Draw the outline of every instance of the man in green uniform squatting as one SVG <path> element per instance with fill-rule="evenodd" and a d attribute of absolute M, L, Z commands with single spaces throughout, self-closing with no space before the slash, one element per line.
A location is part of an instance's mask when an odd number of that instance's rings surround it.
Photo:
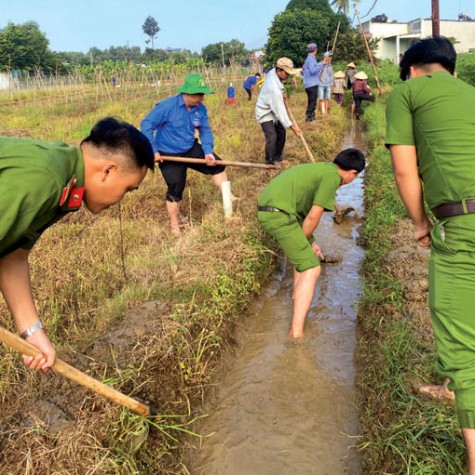
<path fill-rule="evenodd" d="M 44 230 L 69 212 L 78 210 L 83 200 L 89 211 L 96 214 L 119 202 L 127 192 L 137 189 L 144 178 L 148 169 L 154 170 L 154 154 L 148 139 L 132 125 L 113 118 L 105 118 L 94 126 L 89 136 L 82 141 L 79 147 L 69 146 L 61 142 L 48 143 L 35 140 L 4 137 L 0 137 L 0 289 L 13 316 L 20 335 L 41 350 L 41 354 L 34 358 L 24 356 L 24 363 L 32 369 L 46 370 L 54 365 L 55 349 L 44 331 L 34 302 L 31 288 L 28 257 L 31 249 Z"/>
<path fill-rule="evenodd" d="M 400 63 L 401 79 L 407 81 L 393 90 L 388 101 L 386 145 L 390 148 L 397 187 L 414 226 L 414 238 L 422 246 L 432 248 L 429 263 L 429 302 L 438 355 L 438 366 L 441 374 L 450 380 L 449 388 L 455 392 L 457 414 L 466 442 L 471 475 L 475 475 L 475 268 L 475 88 L 453 77 L 456 61 L 456 53 L 450 41 L 442 37 L 434 37 L 418 41 L 407 50 Z M 425 211 L 423 198 L 438 220 L 433 227 Z"/>
<path fill-rule="evenodd" d="M 293 314 L 290 335 L 293 339 L 303 337 L 305 319 L 311 304 L 316 284 L 321 271 L 319 262 L 323 257 L 322 251 L 314 240 L 313 233 L 317 227 L 324 211 L 333 211 L 336 192 L 339 187 L 352 182 L 365 167 L 365 158 L 360 150 L 349 148 L 339 153 L 332 163 L 315 163 L 295 166 L 277 176 L 263 189 L 258 198 L 258 219 L 264 229 L 278 241 L 288 260 L 294 266 L 293 283 Z"/>

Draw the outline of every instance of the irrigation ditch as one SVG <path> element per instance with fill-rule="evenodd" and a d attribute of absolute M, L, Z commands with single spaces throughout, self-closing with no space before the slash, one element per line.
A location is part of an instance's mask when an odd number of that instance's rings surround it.
<path fill-rule="evenodd" d="M 191 474 L 221 474 L 236 475 L 245 473 L 262 475 L 295 473 L 330 474 L 345 473 L 360 474 L 358 457 L 355 445 L 359 430 L 355 380 L 356 376 L 355 353 L 357 343 L 356 322 L 357 305 L 361 292 L 360 264 L 363 256 L 359 232 L 364 218 L 363 197 L 363 176 L 341 189 L 337 195 L 337 204 L 351 211 L 342 219 L 335 220 L 331 213 L 326 213 L 316 232 L 317 241 L 334 264 L 324 264 L 306 324 L 304 340 L 294 341 L 287 336 L 292 309 L 292 273 L 284 262 L 263 294 L 252 306 L 250 322 L 242 345 L 232 364 L 217 382 L 217 395 L 215 405 L 199 431 L 207 437 L 201 439 L 202 445 L 191 464 Z M 365 150 L 359 124 L 353 121 L 343 140 L 342 148 L 355 147 Z"/>

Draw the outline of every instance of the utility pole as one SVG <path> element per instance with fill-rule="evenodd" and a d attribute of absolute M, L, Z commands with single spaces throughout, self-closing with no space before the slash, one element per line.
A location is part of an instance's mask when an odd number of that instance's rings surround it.
<path fill-rule="evenodd" d="M 432 6 L 432 35 L 435 36 L 440 36 L 440 23 L 439 4 L 439 0 L 431 0 Z"/>

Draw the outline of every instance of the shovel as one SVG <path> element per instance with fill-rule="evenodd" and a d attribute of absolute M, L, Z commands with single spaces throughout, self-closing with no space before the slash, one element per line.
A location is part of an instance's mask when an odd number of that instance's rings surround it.
<path fill-rule="evenodd" d="M 156 415 L 154 410 L 149 406 L 138 401 L 93 378 L 77 369 L 71 366 L 57 357 L 52 369 L 58 373 L 74 381 L 98 394 L 104 396 L 114 402 L 130 409 L 141 416 L 146 416 Z M 21 338 L 17 335 L 0 326 L 0 341 L 28 356 L 34 357 L 41 353 L 39 349 Z"/>

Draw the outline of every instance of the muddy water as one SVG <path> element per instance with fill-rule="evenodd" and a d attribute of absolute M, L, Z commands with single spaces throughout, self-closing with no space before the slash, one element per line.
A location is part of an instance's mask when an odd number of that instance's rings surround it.
<path fill-rule="evenodd" d="M 248 336 L 232 368 L 223 380 L 217 407 L 207 420 L 203 433 L 212 435 L 205 439 L 191 473 L 207 475 L 284 475 L 317 474 L 321 475 L 360 474 L 358 459 L 352 446 L 357 442 L 358 420 L 355 404 L 356 394 L 355 388 L 356 308 L 361 289 L 359 272 L 363 251 L 356 243 L 363 213 L 363 185 L 361 178 L 341 188 L 337 196 L 337 203 L 343 206 L 351 206 L 356 210 L 343 218 L 342 225 L 335 224 L 331 213 L 326 213 L 316 232 L 316 239 L 326 254 L 339 260 L 336 265 L 324 265 L 306 323 L 304 340 L 291 341 L 288 334 L 292 312 L 292 275 L 289 266 L 283 269 L 257 305 Z M 358 125 L 354 123 L 347 135 L 342 148 L 353 147 L 364 148 Z"/>

